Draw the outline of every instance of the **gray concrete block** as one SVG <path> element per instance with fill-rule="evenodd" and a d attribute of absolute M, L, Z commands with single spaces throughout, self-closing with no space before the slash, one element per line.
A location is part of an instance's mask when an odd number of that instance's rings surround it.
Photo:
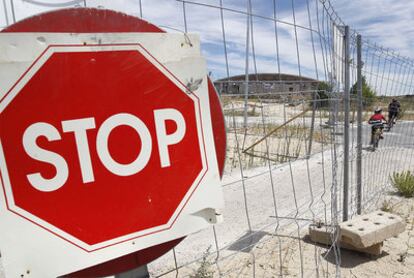
<path fill-rule="evenodd" d="M 371 213 L 355 217 L 351 220 L 344 222 L 340 224 L 340 241 L 346 243 L 358 248 L 366 248 L 382 242 L 388 238 L 396 236 L 405 230 L 406 225 L 402 218 L 393 214 L 381 211 L 376 211 Z"/>
<path fill-rule="evenodd" d="M 327 245 L 331 245 L 333 240 L 332 239 L 332 229 L 330 226 L 320 225 L 321 226 L 315 225 L 309 225 L 309 236 L 311 240 L 311 241 L 322 244 Z"/>
<path fill-rule="evenodd" d="M 323 226 L 309 225 L 309 237 L 313 242 L 325 245 L 331 245 L 333 240 L 332 237 L 332 227 L 321 225 Z M 382 253 L 382 249 L 383 243 L 378 243 L 366 248 L 358 248 L 347 242 L 342 241 L 338 239 L 338 243 L 341 248 L 368 254 L 376 256 L 380 255 Z"/>

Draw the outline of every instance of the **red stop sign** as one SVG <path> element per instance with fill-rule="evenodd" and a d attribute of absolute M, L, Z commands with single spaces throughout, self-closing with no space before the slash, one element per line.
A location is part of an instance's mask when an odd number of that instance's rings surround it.
<path fill-rule="evenodd" d="M 65 239 L 79 246 L 78 241 L 90 246 L 97 245 L 101 248 L 136 237 L 170 228 L 191 194 L 201 180 L 208 167 L 206 163 L 198 98 L 191 92 L 140 45 L 86 46 L 51 46 L 38 58 L 0 102 L 1 111 L 0 118 L 0 154 L 8 167 L 1 171 L 8 209 Z M 88 251 L 98 249 L 92 246 Z"/>

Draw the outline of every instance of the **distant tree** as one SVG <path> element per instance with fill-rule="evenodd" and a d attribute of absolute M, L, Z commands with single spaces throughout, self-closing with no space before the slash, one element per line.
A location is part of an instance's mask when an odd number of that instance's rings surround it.
<path fill-rule="evenodd" d="M 363 105 L 364 107 L 368 107 L 372 105 L 374 102 L 376 98 L 376 92 L 367 84 L 365 76 L 363 76 L 362 79 L 362 89 Z M 357 95 L 357 81 L 351 88 L 350 92 L 353 97 L 356 97 Z"/>
<path fill-rule="evenodd" d="M 328 107 L 329 105 L 329 95 L 331 91 L 332 93 L 332 86 L 329 84 L 323 81 L 321 82 L 319 82 L 317 89 L 318 94 L 319 98 L 318 106 L 321 107 Z"/>

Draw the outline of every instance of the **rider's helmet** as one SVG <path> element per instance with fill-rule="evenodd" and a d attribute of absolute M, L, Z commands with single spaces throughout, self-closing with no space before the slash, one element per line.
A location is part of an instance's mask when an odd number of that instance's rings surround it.
<path fill-rule="evenodd" d="M 381 107 L 377 107 L 374 112 L 376 113 L 374 114 L 378 114 L 382 112 L 382 108 Z"/>
<path fill-rule="evenodd" d="M 397 99 L 396 98 L 392 98 L 392 102 L 397 102 Z"/>

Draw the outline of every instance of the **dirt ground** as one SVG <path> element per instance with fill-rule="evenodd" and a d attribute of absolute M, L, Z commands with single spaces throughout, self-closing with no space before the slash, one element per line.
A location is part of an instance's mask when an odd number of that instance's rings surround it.
<path fill-rule="evenodd" d="M 396 237 L 390 238 L 384 242 L 383 251 L 382 255 L 378 257 L 371 257 L 353 252 L 349 251 L 343 251 L 341 255 L 341 269 L 342 277 L 414 277 L 414 233 L 413 229 L 414 223 L 414 198 L 407 199 L 395 196 L 392 193 L 382 201 L 382 208 L 391 212 L 399 215 L 405 220 L 407 225 L 405 232 Z"/>
<path fill-rule="evenodd" d="M 341 250 L 340 256 L 335 256 L 335 252 L 329 247 L 312 243 L 307 237 L 307 228 L 302 228 L 298 235 L 294 225 L 291 226 L 290 232 L 286 230 L 279 232 L 280 237 L 259 234 L 255 235 L 247 242 L 241 242 L 238 247 L 242 251 L 228 257 L 224 256 L 216 263 L 214 255 L 207 257 L 204 264 L 200 262 L 188 265 L 177 272 L 172 272 L 163 277 L 272 277 L 348 277 L 352 278 L 375 277 L 414 277 L 414 198 L 408 199 L 396 196 L 393 192 L 378 201 L 378 205 L 389 212 L 400 215 L 406 222 L 406 229 L 403 233 L 384 242 L 383 251 L 380 256 L 373 256 L 347 250 Z M 340 260 L 340 267 L 336 268 L 336 260 Z M 205 275 L 200 275 L 201 269 Z"/>
<path fill-rule="evenodd" d="M 231 262 L 221 268 L 233 269 L 225 277 L 253 277 L 253 271 L 256 277 L 280 277 L 281 271 L 284 277 L 301 277 L 303 268 L 303 277 L 334 277 L 340 273 L 340 277 L 351 277 L 355 278 L 370 277 L 414 277 L 414 198 L 408 199 L 396 196 L 392 192 L 382 200 L 380 204 L 386 211 L 400 215 L 407 223 L 405 232 L 384 242 L 383 251 L 380 256 L 372 256 L 348 250 L 341 250 L 340 258 L 340 270 L 336 269 L 335 264 L 336 260 L 335 253 L 327 247 L 320 245 L 315 245 L 306 238 L 306 229 L 301 231 L 300 236 L 303 240 L 299 241 L 291 238 L 272 238 L 268 242 L 256 246 L 255 257 L 246 256 L 243 266 L 238 270 L 230 267 Z M 278 264 L 281 258 L 283 264 Z"/>

